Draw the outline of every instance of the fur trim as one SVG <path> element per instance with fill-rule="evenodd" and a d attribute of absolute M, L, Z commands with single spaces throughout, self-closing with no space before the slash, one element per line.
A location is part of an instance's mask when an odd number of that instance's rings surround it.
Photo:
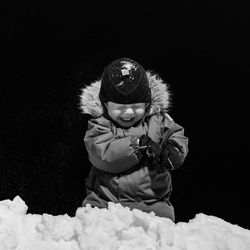
<path fill-rule="evenodd" d="M 149 85 L 151 90 L 152 98 L 151 109 L 150 113 L 163 111 L 167 111 L 170 105 L 170 93 L 168 89 L 168 85 L 165 83 L 163 81 L 158 75 L 148 71 L 146 71 L 149 82 Z M 99 98 L 99 93 L 101 81 L 97 80 L 81 90 L 80 99 L 80 108 L 82 113 L 91 115 L 94 117 L 100 117 L 103 113 L 103 108 Z"/>

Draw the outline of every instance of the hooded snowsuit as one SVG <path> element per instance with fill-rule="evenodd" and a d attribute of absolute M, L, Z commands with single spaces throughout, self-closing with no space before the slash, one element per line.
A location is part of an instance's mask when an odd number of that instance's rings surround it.
<path fill-rule="evenodd" d="M 156 215 L 169 218 L 175 220 L 174 209 L 169 200 L 172 189 L 172 184 L 170 170 L 176 169 L 183 163 L 188 151 L 188 140 L 184 133 L 184 128 L 175 123 L 167 113 L 169 105 L 169 98 L 170 94 L 165 83 L 157 76 L 148 71 L 147 74 L 151 91 L 152 99 L 151 105 L 141 122 L 137 126 L 126 129 L 117 126 L 109 119 L 105 115 L 105 111 L 98 97 L 101 82 L 97 81 L 82 90 L 81 97 L 81 108 L 83 113 L 89 114 L 93 117 L 88 121 L 88 128 L 85 135 L 84 141 L 92 167 L 86 182 L 86 197 L 83 202 L 83 206 L 90 204 L 102 208 L 106 208 L 109 202 L 120 203 L 124 206 L 139 209 L 146 212 L 153 211 Z M 179 158 L 178 162 L 168 160 L 163 170 L 159 172 L 152 166 L 152 162 L 148 160 L 143 160 L 138 157 L 138 148 L 134 142 L 144 134 L 150 136 L 152 140 L 158 143 L 168 143 L 172 144 L 179 154 Z"/>

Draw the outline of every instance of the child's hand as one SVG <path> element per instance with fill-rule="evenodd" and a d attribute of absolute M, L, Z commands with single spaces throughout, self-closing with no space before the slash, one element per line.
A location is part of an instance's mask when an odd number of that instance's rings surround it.
<path fill-rule="evenodd" d="M 142 135 L 140 138 L 139 143 L 139 149 L 143 152 L 150 158 L 155 158 L 159 157 L 161 152 L 161 148 L 159 144 L 153 141 L 150 137 L 146 135 Z"/>
<path fill-rule="evenodd" d="M 183 162 L 183 157 L 181 151 L 176 147 L 170 144 L 166 144 L 163 148 L 161 154 L 161 168 L 166 168 L 172 170 L 178 168 Z"/>

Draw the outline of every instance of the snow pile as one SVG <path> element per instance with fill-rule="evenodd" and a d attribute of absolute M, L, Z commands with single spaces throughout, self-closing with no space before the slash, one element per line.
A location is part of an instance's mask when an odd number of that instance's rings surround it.
<path fill-rule="evenodd" d="M 198 214 L 194 219 L 187 223 L 174 223 L 169 219 L 157 217 L 153 213 L 147 214 L 135 209 L 131 211 L 127 208 L 122 207 L 120 204 L 109 203 L 109 209 L 101 209 L 88 207 L 84 208 L 78 208 L 75 217 L 70 217 L 66 215 L 53 216 L 48 214 L 38 215 L 26 214 L 27 207 L 22 199 L 17 196 L 13 201 L 9 200 L 0 201 L 0 250 L 74 250 L 82 249 L 91 250 L 93 249 L 112 250 L 118 249 L 123 250 L 131 249 L 136 250 L 152 250 L 156 249 L 163 250 L 185 250 L 210 250 L 214 249 L 225 250 L 250 250 L 250 231 L 239 226 L 231 224 L 219 218 L 202 214 Z"/>

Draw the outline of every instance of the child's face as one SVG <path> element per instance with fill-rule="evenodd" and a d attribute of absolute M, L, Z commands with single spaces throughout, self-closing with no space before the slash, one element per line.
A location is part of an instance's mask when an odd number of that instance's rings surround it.
<path fill-rule="evenodd" d="M 128 128 L 133 126 L 136 122 L 143 118 L 147 106 L 145 103 L 127 104 L 119 104 L 112 102 L 108 102 L 106 106 L 107 108 L 108 115 L 116 122 L 117 122 L 120 126 Z"/>

